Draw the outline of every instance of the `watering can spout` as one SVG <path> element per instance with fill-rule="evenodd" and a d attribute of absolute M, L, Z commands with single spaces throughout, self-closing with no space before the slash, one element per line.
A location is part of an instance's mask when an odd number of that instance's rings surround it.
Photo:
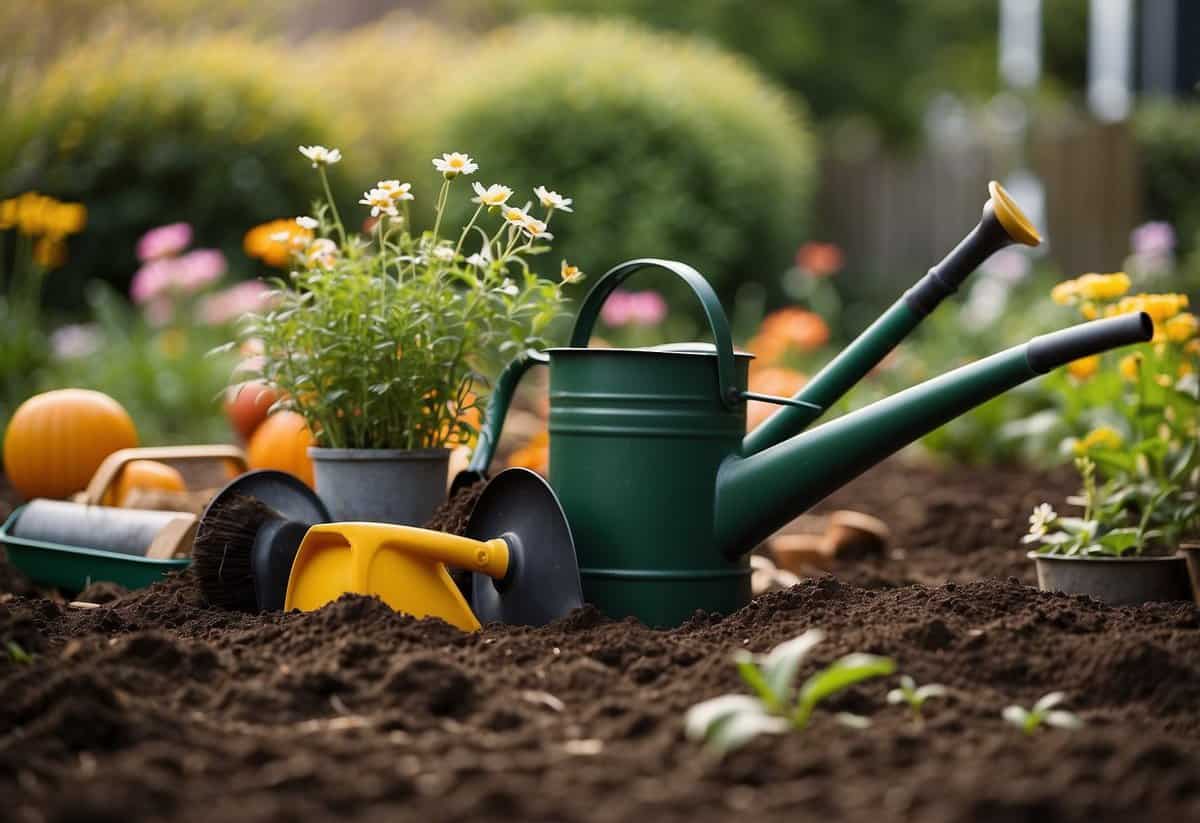
<path fill-rule="evenodd" d="M 748 456 L 727 458 L 718 472 L 716 526 L 719 545 L 730 559 L 743 554 L 781 526 L 875 464 L 966 411 L 1026 381 L 1080 358 L 1151 339 L 1154 325 L 1148 314 L 1140 313 L 1089 322 L 1043 336 L 955 370 Z"/>
<path fill-rule="evenodd" d="M 979 222 L 951 251 L 833 360 L 810 380 L 791 402 L 747 435 L 743 442 L 743 454 L 761 451 L 801 432 L 822 415 L 873 368 L 928 315 L 992 254 L 1009 245 L 1037 246 L 1042 240 L 1031 222 L 1000 184 L 994 181 L 988 185 L 989 198 L 984 205 Z"/>

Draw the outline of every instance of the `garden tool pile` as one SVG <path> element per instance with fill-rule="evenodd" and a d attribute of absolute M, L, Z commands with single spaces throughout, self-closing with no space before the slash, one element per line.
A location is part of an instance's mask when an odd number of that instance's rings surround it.
<path fill-rule="evenodd" d="M 246 463 L 240 448 L 219 445 L 124 449 L 113 453 L 101 463 L 86 490 L 70 501 L 37 498 L 15 510 L 0 529 L 0 539 L 11 563 L 37 583 L 77 592 L 98 580 L 111 581 L 131 589 L 148 585 L 166 572 L 186 567 L 198 521 L 196 514 L 188 511 L 126 508 L 101 504 L 110 501 L 124 471 L 138 463 L 228 463 L 243 471 Z"/>
<path fill-rule="evenodd" d="M 307 487 L 286 473 L 271 471 L 252 472 L 232 482 L 213 499 L 200 521 L 193 552 L 201 586 L 211 603 L 242 609 L 316 609 L 348 593 L 378 597 L 394 609 L 418 617 L 437 617 L 464 630 L 477 630 L 483 621 L 542 626 L 583 604 L 572 535 L 554 493 L 541 477 L 525 469 L 508 469 L 489 482 L 476 504 L 463 537 L 409 526 L 358 522 L 330 523 L 324 505 Z M 471 573 L 469 590 L 464 593 L 450 576 L 449 568 Z"/>

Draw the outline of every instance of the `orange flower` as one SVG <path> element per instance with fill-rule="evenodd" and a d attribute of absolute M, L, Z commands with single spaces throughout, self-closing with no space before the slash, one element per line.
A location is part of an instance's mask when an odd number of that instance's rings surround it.
<path fill-rule="evenodd" d="M 758 393 L 789 397 L 795 394 L 806 384 L 807 378 L 804 374 L 790 369 L 777 367 L 766 367 L 750 373 L 749 389 Z M 752 400 L 747 403 L 747 430 L 753 430 L 781 407 L 775 404 Z"/>
<path fill-rule="evenodd" d="M 812 277 L 822 278 L 834 274 L 843 267 L 843 253 L 836 244 L 815 242 L 807 242 L 797 251 L 795 261 L 797 267 Z"/>
<path fill-rule="evenodd" d="M 789 350 L 794 348 L 803 351 L 815 350 L 828 342 L 830 334 L 828 326 L 819 315 L 798 307 L 787 307 L 771 313 L 764 319 L 756 336 L 749 341 L 748 348 L 758 356 L 765 366 L 775 362 Z"/>
<path fill-rule="evenodd" d="M 1099 355 L 1095 355 L 1075 360 L 1068 364 L 1067 369 L 1070 375 L 1080 381 L 1085 381 L 1092 377 L 1099 369 L 1101 359 Z"/>
<path fill-rule="evenodd" d="M 292 260 L 295 253 L 307 247 L 313 237 L 312 231 L 301 227 L 292 219 L 277 219 L 254 227 L 244 236 L 244 250 L 249 257 L 260 259 L 268 265 L 277 268 L 286 267 Z"/>

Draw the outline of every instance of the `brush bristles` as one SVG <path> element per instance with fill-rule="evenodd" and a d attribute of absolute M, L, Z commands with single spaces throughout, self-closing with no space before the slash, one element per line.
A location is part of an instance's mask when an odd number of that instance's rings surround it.
<path fill-rule="evenodd" d="M 198 577 L 203 594 L 212 605 L 224 608 L 251 611 L 258 610 L 252 564 L 252 552 L 257 534 L 264 522 L 279 515 L 270 507 L 256 498 L 242 495 L 232 495 L 228 499 L 217 501 L 212 505 L 199 525 L 193 547 L 193 567 Z"/>

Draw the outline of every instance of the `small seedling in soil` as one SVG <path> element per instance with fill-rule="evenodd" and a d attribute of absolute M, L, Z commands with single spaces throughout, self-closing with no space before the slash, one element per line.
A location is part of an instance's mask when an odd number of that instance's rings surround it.
<path fill-rule="evenodd" d="M 1065 692 L 1052 692 L 1039 699 L 1030 711 L 1018 705 L 1010 705 L 1004 709 L 1002 715 L 1005 720 L 1021 729 L 1027 734 L 1033 734 L 1043 725 L 1075 731 L 1083 726 L 1082 720 L 1072 712 L 1062 709 L 1056 709 L 1066 698 Z"/>
<path fill-rule="evenodd" d="M 889 691 L 887 695 L 887 702 L 894 705 L 907 704 L 913 716 L 914 721 L 919 725 L 923 722 L 922 708 L 927 700 L 937 697 L 945 697 L 948 693 L 948 689 L 940 684 L 928 684 L 918 687 L 912 676 L 904 675 L 899 678 L 900 686 Z"/>
<path fill-rule="evenodd" d="M 893 673 L 896 665 L 890 658 L 862 653 L 853 653 L 842 657 L 811 675 L 797 689 L 794 684 L 800 666 L 813 648 L 826 637 L 823 631 L 811 629 L 798 637 L 780 644 L 764 656 L 741 653 L 735 658 L 739 673 L 755 695 L 733 694 L 721 696 L 698 704 L 689 709 L 685 721 L 685 730 L 690 739 L 703 740 L 710 749 L 722 753 L 738 748 L 760 734 L 779 734 L 806 727 L 816 706 L 823 700 L 860 682 Z M 839 712 L 836 719 L 844 725 L 860 728 L 869 725 L 869 719 Z"/>
<path fill-rule="evenodd" d="M 5 645 L 10 661 L 15 663 L 26 664 L 33 662 L 33 656 L 23 649 L 19 644 L 14 641 L 7 641 Z"/>

